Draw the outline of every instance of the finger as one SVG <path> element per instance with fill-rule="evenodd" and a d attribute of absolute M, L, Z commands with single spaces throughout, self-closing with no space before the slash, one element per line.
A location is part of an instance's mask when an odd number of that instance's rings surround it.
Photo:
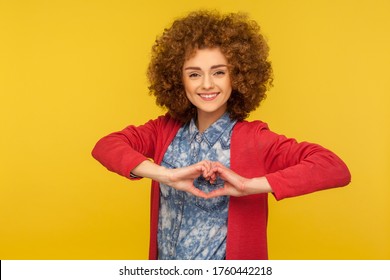
<path fill-rule="evenodd" d="M 203 198 L 207 198 L 207 194 L 194 186 L 191 187 L 186 191 L 194 195 L 195 196 Z"/>
<path fill-rule="evenodd" d="M 212 174 L 209 166 L 208 165 L 204 165 L 206 166 L 203 166 L 203 171 L 202 176 L 207 180 L 210 178 L 211 174 Z"/>
<path fill-rule="evenodd" d="M 242 180 L 242 177 L 237 174 L 230 169 L 228 168 L 219 166 L 219 167 L 216 168 L 215 172 L 218 173 L 219 177 L 226 182 L 228 182 L 230 186 L 231 186 L 241 192 L 242 191 L 244 191 L 245 187 Z"/>
<path fill-rule="evenodd" d="M 203 177 L 207 180 L 211 181 L 215 180 L 216 176 L 214 174 L 213 169 L 212 171 L 213 165 L 211 161 L 205 161 L 205 168 L 202 175 L 203 175 Z"/>
<path fill-rule="evenodd" d="M 209 181 L 212 185 L 213 184 L 216 182 L 217 178 L 217 174 L 216 173 L 212 173 L 209 179 Z"/>
<path fill-rule="evenodd" d="M 193 175 L 195 175 L 194 178 L 195 178 L 201 175 L 202 176 L 207 179 L 209 176 L 209 172 L 207 166 L 204 165 L 204 164 L 200 164 L 196 166 L 195 165 L 196 170 L 196 174 Z"/>
<path fill-rule="evenodd" d="M 207 192 L 207 196 L 208 200 L 209 198 L 213 198 L 217 197 L 224 196 L 228 195 L 227 190 L 226 188 L 220 188 L 215 190 L 214 190 L 208 193 Z"/>
<path fill-rule="evenodd" d="M 215 176 L 219 176 L 221 179 L 226 180 L 228 179 L 227 175 L 228 175 L 225 168 L 220 166 L 215 166 L 212 171 Z"/>
<path fill-rule="evenodd" d="M 205 163 L 207 167 L 207 170 L 211 170 L 212 166 L 212 162 L 207 160 L 206 159 Z"/>

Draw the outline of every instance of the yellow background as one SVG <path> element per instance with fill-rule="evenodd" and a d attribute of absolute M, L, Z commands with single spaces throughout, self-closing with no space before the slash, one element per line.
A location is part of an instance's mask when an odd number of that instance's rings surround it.
<path fill-rule="evenodd" d="M 268 122 L 272 130 L 298 139 L 319 143 L 340 155 L 350 167 L 353 181 L 348 187 L 275 202 L 270 196 L 269 251 L 271 259 L 390 259 L 390 253 L 390 74 L 390 2 L 386 0 L 345 0 L 237 1 L 221 0 L 176 1 L 74 0 L 52 1 L 14 1 L 0 0 L 0 7 L 0 247 L 0 259 L 147 259 L 149 208 L 149 180 L 132 182 L 107 171 L 89 155 L 97 139 L 108 133 L 118 130 L 129 124 L 140 124 L 163 113 L 148 94 L 145 74 L 151 47 L 156 37 L 176 17 L 198 8 L 216 8 L 224 12 L 243 11 L 259 22 L 269 42 L 275 74 L 274 86 L 262 106 L 250 117 Z"/>

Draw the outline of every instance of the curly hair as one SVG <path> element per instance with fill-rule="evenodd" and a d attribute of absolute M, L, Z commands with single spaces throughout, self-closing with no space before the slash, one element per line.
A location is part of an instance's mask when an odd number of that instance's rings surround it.
<path fill-rule="evenodd" d="M 185 93 L 183 82 L 182 69 L 185 61 L 195 54 L 197 49 L 212 48 L 219 48 L 228 61 L 232 87 L 232 93 L 227 104 L 227 110 L 231 119 L 242 120 L 248 117 L 250 112 L 256 109 L 266 96 L 266 92 L 272 84 L 272 69 L 271 64 L 268 60 L 269 47 L 261 33 L 259 25 L 254 21 L 249 19 L 247 15 L 242 13 L 221 14 L 215 11 L 201 11 L 192 12 L 183 18 L 175 20 L 170 28 L 165 29 L 162 35 L 157 38 L 152 49 L 152 55 L 147 74 L 150 83 L 149 90 L 156 98 L 156 104 L 167 109 L 172 117 L 184 123 L 196 116 L 196 107 L 190 103 Z"/>

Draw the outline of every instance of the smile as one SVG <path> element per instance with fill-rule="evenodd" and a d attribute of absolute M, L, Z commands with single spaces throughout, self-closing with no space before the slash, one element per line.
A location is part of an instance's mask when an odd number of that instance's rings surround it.
<path fill-rule="evenodd" d="M 218 96 L 219 93 L 217 92 L 215 93 L 201 94 L 197 94 L 204 100 L 210 101 L 214 99 Z"/>

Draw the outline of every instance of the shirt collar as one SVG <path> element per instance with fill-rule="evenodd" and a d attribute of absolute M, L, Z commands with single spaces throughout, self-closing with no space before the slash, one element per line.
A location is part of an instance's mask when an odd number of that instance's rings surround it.
<path fill-rule="evenodd" d="M 221 117 L 202 133 L 200 133 L 195 123 L 195 119 L 192 119 L 189 125 L 189 133 L 190 139 L 191 141 L 195 140 L 198 135 L 201 135 L 203 139 L 205 139 L 212 147 L 224 133 L 228 131 L 229 133 L 236 122 L 235 120 L 231 120 L 228 113 L 226 111 Z"/>

